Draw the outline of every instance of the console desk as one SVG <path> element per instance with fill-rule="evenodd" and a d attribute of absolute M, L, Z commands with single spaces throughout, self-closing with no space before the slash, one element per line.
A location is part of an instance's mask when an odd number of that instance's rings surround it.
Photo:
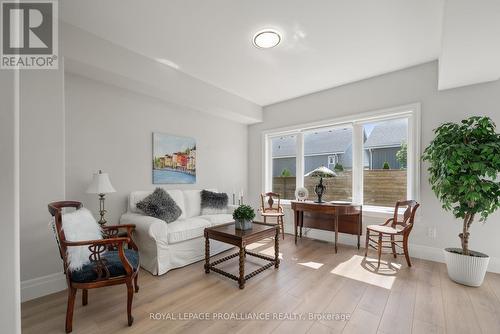
<path fill-rule="evenodd" d="M 357 205 L 349 203 L 334 202 L 316 203 L 312 201 L 291 201 L 291 207 L 294 212 L 294 220 L 295 242 L 297 244 L 297 236 L 302 237 L 302 230 L 304 226 L 311 228 L 330 231 L 335 231 L 334 243 L 335 253 L 337 253 L 338 232 L 357 235 L 357 247 L 360 248 L 360 237 L 362 234 L 362 205 Z"/>

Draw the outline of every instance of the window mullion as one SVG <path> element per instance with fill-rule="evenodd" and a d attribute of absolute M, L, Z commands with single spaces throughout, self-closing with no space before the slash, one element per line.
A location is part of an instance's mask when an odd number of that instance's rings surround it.
<path fill-rule="evenodd" d="M 358 123 L 353 123 L 352 140 L 352 201 L 355 203 L 363 203 L 363 125 Z"/>
<path fill-rule="evenodd" d="M 296 146 L 297 144 L 296 151 L 296 188 L 299 188 L 304 186 L 304 137 L 302 131 L 297 134 Z"/>

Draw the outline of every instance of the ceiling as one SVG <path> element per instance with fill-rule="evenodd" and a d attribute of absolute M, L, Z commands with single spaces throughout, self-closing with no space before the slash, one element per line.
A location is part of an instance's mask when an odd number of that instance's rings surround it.
<path fill-rule="evenodd" d="M 127 0 L 61 0 L 61 15 L 63 20 L 128 49 L 154 59 L 165 59 L 178 70 L 263 106 L 437 59 L 441 51 L 443 0 L 317 0 L 313 1 L 297 0 L 211 0 L 151 0 L 147 1 Z M 282 43 L 273 49 L 257 49 L 252 44 L 253 34 L 264 28 L 273 28 L 283 33 Z"/>

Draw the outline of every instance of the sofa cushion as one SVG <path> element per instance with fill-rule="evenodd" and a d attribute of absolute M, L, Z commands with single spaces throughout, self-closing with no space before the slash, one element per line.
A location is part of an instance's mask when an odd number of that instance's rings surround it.
<path fill-rule="evenodd" d="M 210 222 L 211 226 L 213 226 L 227 223 L 234 222 L 234 220 L 231 214 L 211 214 L 207 215 L 199 216 L 199 218 L 207 220 Z"/>
<path fill-rule="evenodd" d="M 216 214 L 220 214 L 227 213 L 228 197 L 226 193 L 219 193 L 206 190 L 201 190 L 201 214 L 203 215 Z"/>
<path fill-rule="evenodd" d="M 199 190 L 184 190 L 183 193 L 184 195 L 185 213 L 186 218 L 189 218 L 202 215 L 201 214 L 201 191 Z"/>
<path fill-rule="evenodd" d="M 211 222 L 205 219 L 202 219 L 198 217 L 193 217 L 186 219 L 182 220 L 178 220 L 169 224 L 167 231 L 167 237 L 168 243 L 172 244 L 204 236 L 204 229 L 211 226 Z"/>
<path fill-rule="evenodd" d="M 181 216 L 182 212 L 180 208 L 168 193 L 164 189 L 160 188 L 156 188 L 154 192 L 136 204 L 137 208 L 138 208 L 148 215 L 153 217 L 158 218 L 166 222 L 166 223 L 170 223 L 176 220 Z"/>
<path fill-rule="evenodd" d="M 101 255 L 101 258 L 106 260 L 105 264 L 110 274 L 111 279 L 113 277 L 123 276 L 127 274 L 124 268 L 119 256 L 118 251 L 108 251 Z M 97 280 L 97 272 L 95 271 L 95 267 L 93 263 L 85 264 L 80 270 L 71 272 L 71 280 L 74 282 L 91 282 Z M 139 254 L 134 250 L 128 249 L 123 250 L 127 259 L 135 271 L 139 265 Z"/>
<path fill-rule="evenodd" d="M 141 210 L 136 207 L 136 204 L 152 193 L 154 191 L 132 191 L 129 196 L 129 202 L 128 211 L 134 213 L 139 213 L 144 214 Z M 183 219 L 186 217 L 184 212 L 185 212 L 184 198 L 183 194 L 181 190 L 165 190 L 172 198 L 180 208 L 183 211 L 179 219 Z"/>

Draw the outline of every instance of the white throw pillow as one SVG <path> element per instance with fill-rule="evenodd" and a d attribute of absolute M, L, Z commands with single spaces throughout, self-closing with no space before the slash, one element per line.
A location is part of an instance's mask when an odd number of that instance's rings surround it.
<path fill-rule="evenodd" d="M 186 218 L 189 218 L 202 215 L 201 214 L 201 190 L 184 190 L 183 192 L 184 196 L 185 212 Z"/>
<path fill-rule="evenodd" d="M 82 208 L 69 213 L 67 213 L 62 215 L 62 227 L 67 241 L 81 241 L 98 240 L 103 239 L 102 234 L 102 230 L 90 211 L 86 208 Z M 81 269 L 83 265 L 90 263 L 89 256 L 91 253 L 87 246 L 75 246 L 67 247 L 67 255 L 68 267 L 70 271 L 76 271 Z"/>

